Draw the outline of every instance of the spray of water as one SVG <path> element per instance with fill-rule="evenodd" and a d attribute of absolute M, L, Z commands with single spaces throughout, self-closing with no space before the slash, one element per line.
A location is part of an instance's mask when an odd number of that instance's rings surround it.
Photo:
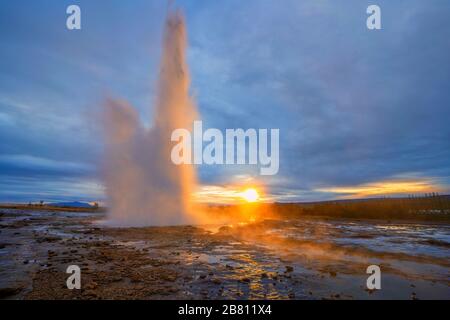
<path fill-rule="evenodd" d="M 105 104 L 104 124 L 106 141 L 106 155 L 104 163 L 104 170 L 106 190 L 110 210 L 109 219 L 111 224 L 121 226 L 174 225 L 198 223 L 200 215 L 190 199 L 196 183 L 195 167 L 189 165 L 176 166 L 171 162 L 170 153 L 172 147 L 170 138 L 173 130 L 177 128 L 191 129 L 193 120 L 197 118 L 196 108 L 189 94 L 189 76 L 185 56 L 187 42 L 184 16 L 178 11 L 170 11 L 167 16 L 163 43 L 163 48 L 153 126 L 149 129 L 143 127 L 135 109 L 124 101 L 110 100 Z"/>

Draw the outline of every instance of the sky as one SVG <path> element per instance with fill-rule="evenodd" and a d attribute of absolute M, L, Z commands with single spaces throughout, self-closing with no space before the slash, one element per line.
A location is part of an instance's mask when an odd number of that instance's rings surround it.
<path fill-rule="evenodd" d="M 296 0 L 198 1 L 179 0 L 171 2 L 185 13 L 188 33 L 188 60 L 191 76 L 191 90 L 206 128 L 280 128 L 280 170 L 276 176 L 260 176 L 255 166 L 198 166 L 198 173 L 203 194 L 215 196 L 234 194 L 236 185 L 263 185 L 267 201 L 304 201 L 435 192 L 450 193 L 450 23 L 450 4 L 447 0 L 371 1 Z M 168 4 L 164 1 L 134 0 L 130 1 L 104 0 L 67 1 L 37 0 L 32 2 L 4 0 L 0 5 L 0 202 L 99 200 L 104 198 L 101 167 L 103 140 L 98 120 L 99 108 L 107 96 L 124 99 L 136 107 L 146 125 L 151 125 L 161 49 L 161 36 Z M 75 3 L 81 7 L 82 30 L 69 31 L 66 27 L 66 7 Z M 367 30 L 367 6 L 375 3 L 381 7 L 382 30 Z"/>

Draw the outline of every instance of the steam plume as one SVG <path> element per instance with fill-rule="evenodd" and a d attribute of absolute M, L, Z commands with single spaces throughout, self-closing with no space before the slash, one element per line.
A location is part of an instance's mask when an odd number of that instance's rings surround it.
<path fill-rule="evenodd" d="M 111 100 L 106 103 L 104 116 L 106 141 L 105 174 L 106 190 L 110 208 L 109 219 L 112 224 L 123 226 L 172 225 L 195 223 L 199 220 L 192 206 L 191 195 L 196 183 L 195 167 L 188 165 L 175 166 L 170 159 L 171 143 L 170 138 L 173 130 L 177 128 L 191 129 L 193 121 L 197 115 L 196 108 L 188 92 L 190 81 L 185 56 L 187 42 L 184 18 L 179 11 L 168 12 L 166 21 L 155 111 L 153 126 L 149 130 L 143 127 L 135 109 L 125 102 Z"/>

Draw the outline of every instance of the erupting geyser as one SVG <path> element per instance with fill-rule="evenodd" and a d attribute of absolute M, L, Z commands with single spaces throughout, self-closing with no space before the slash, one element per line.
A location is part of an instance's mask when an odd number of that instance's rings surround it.
<path fill-rule="evenodd" d="M 106 189 L 110 211 L 108 220 L 114 225 L 125 226 L 173 225 L 196 223 L 198 219 L 198 211 L 192 208 L 191 196 L 196 184 L 195 168 L 191 165 L 174 165 L 171 160 L 171 134 L 174 129 L 183 128 L 190 130 L 197 114 L 195 106 L 189 94 L 189 75 L 185 59 L 186 43 L 186 34 L 184 18 L 179 11 L 169 12 L 166 20 L 157 96 L 153 124 L 150 129 L 144 128 L 135 109 L 123 101 L 108 101 L 105 106 L 105 133 L 106 138 L 105 177 Z"/>

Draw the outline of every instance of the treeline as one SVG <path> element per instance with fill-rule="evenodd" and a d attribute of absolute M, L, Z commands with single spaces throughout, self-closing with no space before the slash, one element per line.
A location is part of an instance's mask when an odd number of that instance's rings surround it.
<path fill-rule="evenodd" d="M 273 204 L 273 211 L 285 217 L 303 216 L 319 216 L 343 218 L 393 219 L 422 220 L 436 221 L 437 220 L 450 220 L 450 196 L 446 195 L 442 196 L 434 193 L 423 196 L 410 196 L 407 198 L 385 198 L 354 200 L 347 200 L 320 202 L 315 203 L 283 204 Z"/>
<path fill-rule="evenodd" d="M 446 221 L 450 222 L 450 196 L 446 195 L 442 196 L 434 193 L 421 196 L 410 196 L 406 198 L 385 198 L 329 201 L 304 203 L 261 203 L 243 206 L 235 205 L 222 206 L 220 205 L 212 205 L 208 206 L 208 212 L 217 218 L 217 221 L 223 222 L 228 219 L 233 220 L 271 219 L 273 218 L 292 219 L 304 217 L 317 217 L 340 218 L 363 219 L 406 220 L 435 221 Z"/>
<path fill-rule="evenodd" d="M 97 206 L 94 206 L 90 208 L 80 207 L 65 207 L 53 206 L 45 204 L 37 203 L 39 204 L 0 204 L 0 210 L 3 209 L 27 210 L 53 211 L 76 212 L 97 212 L 102 213 L 106 212 L 106 208 Z"/>

